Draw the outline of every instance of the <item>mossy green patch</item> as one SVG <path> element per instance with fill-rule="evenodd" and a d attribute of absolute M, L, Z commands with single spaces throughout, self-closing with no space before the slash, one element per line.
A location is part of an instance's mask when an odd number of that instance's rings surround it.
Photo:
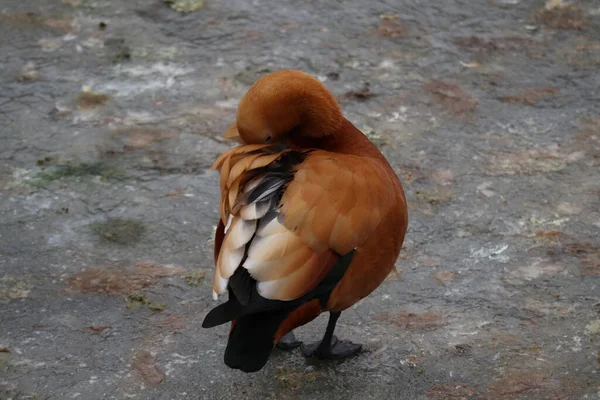
<path fill-rule="evenodd" d="M 129 309 L 136 309 L 145 306 L 152 311 L 163 312 L 168 306 L 164 303 L 159 303 L 161 304 L 154 303 L 144 295 L 139 293 L 134 293 L 128 295 L 126 299 L 126 307 Z"/>
<path fill-rule="evenodd" d="M 91 224 L 91 229 L 105 240 L 111 242 L 124 245 L 128 245 L 136 243 L 140 241 L 146 230 L 145 226 L 141 221 L 126 219 L 115 218 Z"/>
<path fill-rule="evenodd" d="M 205 276 L 205 271 L 203 270 L 198 270 L 194 271 L 190 271 L 183 275 L 183 278 L 188 285 L 191 286 L 198 286 Z"/>
<path fill-rule="evenodd" d="M 55 165 L 50 165 L 27 180 L 30 185 L 40 188 L 46 187 L 51 182 L 62 179 L 69 178 L 73 178 L 91 176 L 98 176 L 102 180 L 121 180 L 126 178 L 127 174 L 123 169 L 104 161 L 100 161 L 91 163 L 75 161 L 70 161 L 63 164 Z M 53 161 L 52 157 L 45 157 L 40 159 L 35 163 L 39 166 L 45 166 Z"/>
<path fill-rule="evenodd" d="M 151 304 L 151 302 L 146 296 L 142 294 L 135 293 L 133 294 L 129 294 L 126 299 L 126 307 L 129 309 L 135 309 L 145 305 Z"/>
<path fill-rule="evenodd" d="M 42 158 L 41 158 L 36 161 L 36 165 L 40 166 L 44 166 L 49 164 L 50 163 L 54 160 L 53 157 L 49 156 L 47 156 Z"/>
<path fill-rule="evenodd" d="M 430 204 L 441 204 L 449 202 L 455 199 L 455 192 L 450 189 L 442 188 L 444 189 L 434 190 L 433 191 L 417 190 L 415 193 L 418 200 L 427 202 Z"/>
<path fill-rule="evenodd" d="M 362 130 L 367 137 L 376 147 L 380 149 L 384 146 L 389 144 L 389 137 L 386 135 L 377 132 L 367 126 L 363 126 Z"/>
<path fill-rule="evenodd" d="M 155 311 L 161 312 L 165 310 L 167 306 L 166 305 L 165 303 L 157 304 L 151 303 L 147 305 L 150 310 Z"/>
<path fill-rule="evenodd" d="M 97 108 L 102 106 L 108 101 L 109 97 L 108 95 L 92 91 L 90 88 L 85 88 L 79 95 L 77 99 L 77 107 L 81 110 L 87 110 Z"/>
<path fill-rule="evenodd" d="M 6 371 L 8 368 L 10 364 L 12 356 L 10 349 L 5 347 L 0 347 L 0 371 Z"/>
<path fill-rule="evenodd" d="M 116 62 L 128 61 L 131 59 L 132 53 L 131 49 L 127 44 L 125 39 L 121 38 L 110 38 L 104 41 L 104 45 L 108 52 L 109 58 Z M 88 90 L 88 93 L 92 93 L 96 95 L 101 95 L 98 93 L 94 93 Z M 105 101 L 109 100 L 107 96 L 104 100 Z M 94 98 L 90 97 L 91 100 L 95 100 Z M 98 98 L 96 98 L 96 99 L 103 100 Z"/>
<path fill-rule="evenodd" d="M 2 277 L 0 280 L 0 304 L 8 303 L 10 300 L 17 299 L 22 299 L 28 297 L 33 285 L 24 278 L 20 279 L 9 277 Z"/>
<path fill-rule="evenodd" d="M 291 389 L 299 389 L 304 383 L 308 383 L 313 382 L 324 377 L 325 376 L 322 372 L 318 371 L 310 371 L 306 372 L 297 370 L 286 366 L 281 366 L 283 367 L 278 367 L 275 373 L 275 377 L 280 384 L 284 387 Z"/>
<path fill-rule="evenodd" d="M 176 11 L 183 13 L 187 13 L 197 11 L 205 7 L 205 0 L 165 0 L 165 3 L 171 8 Z"/>

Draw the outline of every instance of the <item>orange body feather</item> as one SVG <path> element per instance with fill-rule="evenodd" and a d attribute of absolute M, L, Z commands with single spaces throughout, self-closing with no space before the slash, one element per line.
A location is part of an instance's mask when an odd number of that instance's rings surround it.
<path fill-rule="evenodd" d="M 343 311 L 366 296 L 379 286 L 392 269 L 400 251 L 407 227 L 407 205 L 401 184 L 385 158 L 364 135 L 343 117 L 332 95 L 315 79 L 298 71 L 280 71 L 259 80 L 240 103 L 237 123 L 228 129 L 226 136 L 245 143 L 222 154 L 212 166 L 221 173 L 220 221 L 215 242 L 215 274 L 213 290 L 215 296 L 232 290 L 230 280 L 242 268 L 247 271 L 261 298 L 288 302 L 295 305 L 282 314 L 268 340 L 273 344 L 291 330 L 312 320 L 324 311 Z M 292 303 L 318 287 L 341 257 L 353 250 L 354 256 L 343 276 L 328 293 L 326 304 L 313 298 L 299 304 Z"/>

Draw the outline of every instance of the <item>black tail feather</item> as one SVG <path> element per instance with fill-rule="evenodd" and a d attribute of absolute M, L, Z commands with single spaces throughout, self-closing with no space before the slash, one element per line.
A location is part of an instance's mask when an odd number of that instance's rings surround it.
<path fill-rule="evenodd" d="M 256 284 L 245 268 L 238 268 L 230 280 L 229 295 L 228 301 L 212 309 L 205 318 L 202 327 L 209 328 L 234 320 L 234 325 L 230 333 L 228 342 L 224 357 L 225 364 L 232 368 L 241 370 L 245 372 L 255 372 L 261 369 L 267 362 L 274 346 L 274 336 L 282 322 L 286 319 L 290 312 L 302 304 L 314 299 L 318 299 L 322 307 L 326 305 L 331 292 L 343 277 L 353 257 L 355 249 L 340 258 L 325 278 L 312 290 L 301 298 L 290 301 L 271 300 L 264 298 L 257 293 Z M 232 280 L 238 291 L 250 300 L 247 304 L 241 304 L 231 286 Z"/>
<path fill-rule="evenodd" d="M 259 371 L 267 362 L 274 346 L 274 336 L 280 324 L 288 315 L 290 311 L 289 309 L 257 313 L 237 319 L 229 337 L 228 345 L 225 351 L 224 360 L 225 364 L 231 368 L 238 369 L 246 373 Z"/>
<path fill-rule="evenodd" d="M 219 305 L 211 310 L 206 316 L 202 324 L 202 328 L 211 328 L 225 323 L 233 320 L 242 313 L 243 309 L 242 305 L 238 302 L 236 298 L 230 295 L 230 299 L 226 302 Z"/>

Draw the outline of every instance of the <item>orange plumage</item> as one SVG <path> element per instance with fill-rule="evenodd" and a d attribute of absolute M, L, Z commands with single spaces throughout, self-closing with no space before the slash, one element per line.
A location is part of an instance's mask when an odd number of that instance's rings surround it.
<path fill-rule="evenodd" d="M 323 340 L 315 345 L 301 345 L 305 356 L 342 357 L 356 354 L 361 346 L 339 341 L 332 334 L 340 313 L 376 289 L 392 269 L 400 251 L 407 227 L 407 208 L 402 186 L 387 161 L 367 137 L 345 119 L 335 98 L 318 80 L 300 71 L 284 70 L 260 78 L 242 99 L 238 108 L 236 123 L 229 127 L 225 136 L 242 144 L 222 154 L 212 167 L 220 170 L 220 219 L 215 242 L 215 273 L 213 287 L 214 298 L 228 291 L 229 300 L 213 309 L 206 317 L 203 326 L 210 327 L 233 320 L 225 358 L 226 365 L 248 372 L 257 371 L 264 366 L 274 345 L 293 347 L 299 344 L 293 336 L 292 329 L 309 322 L 324 311 L 330 311 L 330 321 Z"/>

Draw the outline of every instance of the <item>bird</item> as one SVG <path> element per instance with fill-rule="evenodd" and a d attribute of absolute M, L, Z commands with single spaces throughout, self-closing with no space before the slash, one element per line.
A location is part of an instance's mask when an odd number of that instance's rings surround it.
<path fill-rule="evenodd" d="M 213 300 L 226 293 L 229 299 L 209 310 L 203 322 L 203 329 L 231 323 L 223 361 L 228 367 L 250 373 L 259 371 L 266 365 L 274 348 L 289 350 L 299 347 L 303 356 L 324 359 L 341 359 L 358 355 L 362 349 L 362 344 L 337 339 L 333 332 L 342 312 L 375 290 L 395 267 L 407 231 L 408 219 L 407 203 L 401 182 L 380 150 L 344 116 L 337 100 L 321 81 L 304 71 L 284 69 L 262 76 L 249 89 L 239 102 L 235 120 L 225 131 L 224 137 L 239 144 L 218 157 L 211 168 L 220 172 L 220 217 L 215 235 L 214 258 Z M 327 327 L 321 341 L 309 344 L 296 340 L 293 330 L 308 323 L 324 312 L 330 313 Z"/>

